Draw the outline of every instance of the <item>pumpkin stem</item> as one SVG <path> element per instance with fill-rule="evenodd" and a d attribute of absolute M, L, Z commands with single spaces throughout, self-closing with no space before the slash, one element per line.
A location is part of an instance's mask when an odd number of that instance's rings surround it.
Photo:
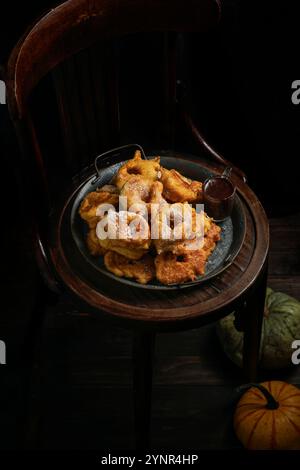
<path fill-rule="evenodd" d="M 265 406 L 267 409 L 274 410 L 278 408 L 279 407 L 279 403 L 275 400 L 271 393 L 263 386 L 260 384 L 252 383 L 248 383 L 250 384 L 243 385 L 238 388 L 238 391 L 244 391 L 248 390 L 253 387 L 259 389 L 267 400 L 266 406 Z"/>

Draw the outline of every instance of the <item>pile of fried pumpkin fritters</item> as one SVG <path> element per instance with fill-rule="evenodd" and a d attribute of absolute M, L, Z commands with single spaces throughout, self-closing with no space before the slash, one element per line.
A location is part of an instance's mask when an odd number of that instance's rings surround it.
<path fill-rule="evenodd" d="M 164 211 L 172 209 L 172 214 L 178 211 L 189 210 L 193 228 L 196 224 L 198 215 L 192 205 L 202 202 L 202 183 L 186 178 L 174 169 L 168 170 L 161 166 L 159 157 L 148 160 L 141 159 L 141 152 L 136 151 L 134 157 L 121 167 L 109 185 L 106 185 L 87 195 L 82 202 L 79 211 L 81 218 L 88 224 L 89 230 L 86 241 L 88 249 L 91 255 L 96 257 L 103 256 L 106 268 L 117 276 L 131 278 L 142 284 L 146 284 L 154 279 L 166 285 L 183 283 L 194 280 L 205 273 L 205 266 L 208 258 L 216 246 L 216 242 L 220 240 L 220 228 L 203 212 L 204 222 L 204 238 L 196 234 L 191 237 L 182 230 L 182 238 L 167 238 L 162 233 L 162 222 Z M 97 227 L 100 220 L 103 227 L 111 221 L 118 235 L 113 238 L 98 238 Z M 121 236 L 123 215 L 134 225 L 135 231 Z M 115 213 L 108 212 L 103 214 L 99 209 L 104 204 L 110 204 L 116 209 Z M 121 200 L 120 196 L 127 197 L 127 205 L 131 210 L 125 213 L 119 206 Z M 155 238 L 151 237 L 151 225 L 155 222 L 157 229 L 157 234 Z M 140 203 L 148 212 L 149 217 L 145 217 L 140 208 Z M 150 210 L 155 207 L 154 219 Z"/>

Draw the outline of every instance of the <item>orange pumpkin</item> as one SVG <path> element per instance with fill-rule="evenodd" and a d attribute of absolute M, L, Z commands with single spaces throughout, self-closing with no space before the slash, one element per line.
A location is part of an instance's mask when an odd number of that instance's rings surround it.
<path fill-rule="evenodd" d="M 242 388 L 248 388 L 238 403 L 235 411 L 234 420 L 234 428 L 238 438 L 246 448 L 256 450 L 269 450 L 273 449 L 284 450 L 293 450 L 300 449 L 300 390 L 294 386 L 281 381 L 270 381 L 259 384 L 250 384 Z"/>

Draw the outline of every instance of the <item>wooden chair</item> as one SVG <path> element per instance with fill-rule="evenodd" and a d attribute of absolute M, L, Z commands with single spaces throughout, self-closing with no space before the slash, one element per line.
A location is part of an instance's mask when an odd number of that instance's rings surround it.
<path fill-rule="evenodd" d="M 268 244 L 268 223 L 262 206 L 245 181 L 243 173 L 236 168 L 233 177 L 244 205 L 247 223 L 247 233 L 242 249 L 232 265 L 216 278 L 200 287 L 178 292 L 159 293 L 124 287 L 121 283 L 117 288 L 105 278 L 101 287 L 96 289 L 91 280 L 78 276 L 66 258 L 60 243 L 60 225 L 49 227 L 52 213 L 61 214 L 67 199 L 57 197 L 59 193 L 70 194 L 92 170 L 89 165 L 101 151 L 118 145 L 122 125 L 119 118 L 118 83 L 118 71 L 116 67 L 114 38 L 130 33 L 149 32 L 169 33 L 163 37 L 165 47 L 163 84 L 165 92 L 161 113 L 164 144 L 172 145 L 173 129 L 177 95 L 176 84 L 176 53 L 174 33 L 197 32 L 203 33 L 219 24 L 220 6 L 218 0 L 121 0 L 71 0 L 52 10 L 33 25 L 14 48 L 5 71 L 8 104 L 22 150 L 24 171 L 29 172 L 32 191 L 32 219 L 36 257 L 42 275 L 49 289 L 58 295 L 63 291 L 68 293 L 75 307 L 135 330 L 133 354 L 136 437 L 138 448 L 145 448 L 149 442 L 152 371 L 152 358 L 155 333 L 198 327 L 221 318 L 235 310 L 239 328 L 244 332 L 244 369 L 248 379 L 255 381 L 266 285 Z M 180 110 L 198 143 L 201 155 L 194 160 L 219 174 L 227 162 L 204 140 L 182 102 Z M 52 126 L 50 144 L 45 145 L 45 131 L 41 131 L 41 122 L 48 124 L 52 106 L 58 113 L 57 128 Z M 43 103 L 39 103 L 39 86 L 50 80 L 58 105 L 43 95 Z M 59 131 L 62 137 L 61 146 L 53 150 L 51 142 Z M 48 233 L 55 230 L 54 242 Z"/>

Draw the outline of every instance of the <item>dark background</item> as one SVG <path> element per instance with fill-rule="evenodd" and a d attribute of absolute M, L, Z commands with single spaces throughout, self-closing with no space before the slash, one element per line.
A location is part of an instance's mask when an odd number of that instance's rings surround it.
<path fill-rule="evenodd" d="M 283 216 L 299 210 L 300 185 L 298 172 L 300 149 L 299 127 L 300 107 L 291 103 L 291 83 L 300 78 L 299 63 L 299 9 L 296 2 L 286 2 L 238 0 L 223 0 L 223 17 L 218 31 L 204 36 L 190 35 L 186 38 L 186 60 L 194 115 L 207 139 L 226 157 L 242 168 L 249 177 L 249 184 L 256 191 L 270 216 Z M 14 447 L 25 410 L 22 404 L 25 399 L 22 392 L 27 382 L 27 359 L 23 354 L 23 344 L 31 330 L 32 311 L 36 296 L 37 274 L 32 254 L 22 174 L 19 169 L 19 153 L 12 126 L 10 122 L 6 106 L 0 104 L 0 134 L 1 178 L 0 190 L 2 205 L 1 244 L 2 249 L 0 269 L 1 282 L 0 338 L 7 341 L 9 366 L 0 366 L 0 411 L 6 424 L 5 432 L 2 439 L 3 447 Z M 126 72 L 123 77 L 124 114 L 126 123 L 123 140 L 130 141 L 132 137 L 149 147 L 154 134 L 153 123 L 156 117 L 154 76 L 158 51 L 158 39 L 145 35 L 140 41 L 130 38 L 120 42 Z M 13 2 L 1 7 L 0 28 L 0 63 L 5 64 L 12 47 L 31 22 L 48 8 L 57 3 L 42 1 L 36 2 L 22 2 L 16 6 Z M 183 135 L 178 135 L 178 147 L 189 152 L 194 152 L 193 143 Z M 135 65 L 137 56 L 139 68 L 144 80 L 135 83 L 130 72 Z M 136 108 L 141 99 L 147 112 L 141 120 L 136 114 Z"/>
<path fill-rule="evenodd" d="M 291 84 L 299 75 L 298 43 L 299 39 L 299 8 L 296 1 L 285 2 L 269 1 L 260 2 L 229 0 L 222 0 L 223 12 L 221 24 L 218 31 L 203 36 L 189 35 L 186 40 L 187 65 L 195 118 L 204 134 L 222 154 L 242 167 L 249 177 L 250 184 L 258 193 L 269 211 L 278 212 L 296 207 L 299 195 L 298 173 L 292 169 L 297 165 L 300 146 L 298 135 L 298 122 L 300 107 L 291 103 Z M 122 85 L 132 103 L 140 103 L 142 99 L 149 118 L 145 126 L 151 128 L 157 111 L 151 104 L 156 91 L 152 81 L 159 53 L 157 39 L 147 35 L 138 41 L 134 38 L 120 41 L 128 71 L 138 66 L 144 79 L 138 83 L 133 80 L 133 73 L 124 74 Z M 0 63 L 5 63 L 14 44 L 32 21 L 50 7 L 60 3 L 41 1 L 37 4 L 33 2 L 21 3 L 18 7 L 6 5 L 1 13 L 0 48 Z M 7 117 L 6 108 L 1 106 L 1 149 L 5 154 L 7 147 L 3 143 L 9 136 L 9 144 L 13 139 Z M 187 151 L 190 143 L 184 142 L 183 146 Z M 141 129 L 140 134 L 143 142 L 145 131 Z M 128 138 L 133 130 L 128 129 Z M 126 115 L 128 121 L 133 117 Z"/>

